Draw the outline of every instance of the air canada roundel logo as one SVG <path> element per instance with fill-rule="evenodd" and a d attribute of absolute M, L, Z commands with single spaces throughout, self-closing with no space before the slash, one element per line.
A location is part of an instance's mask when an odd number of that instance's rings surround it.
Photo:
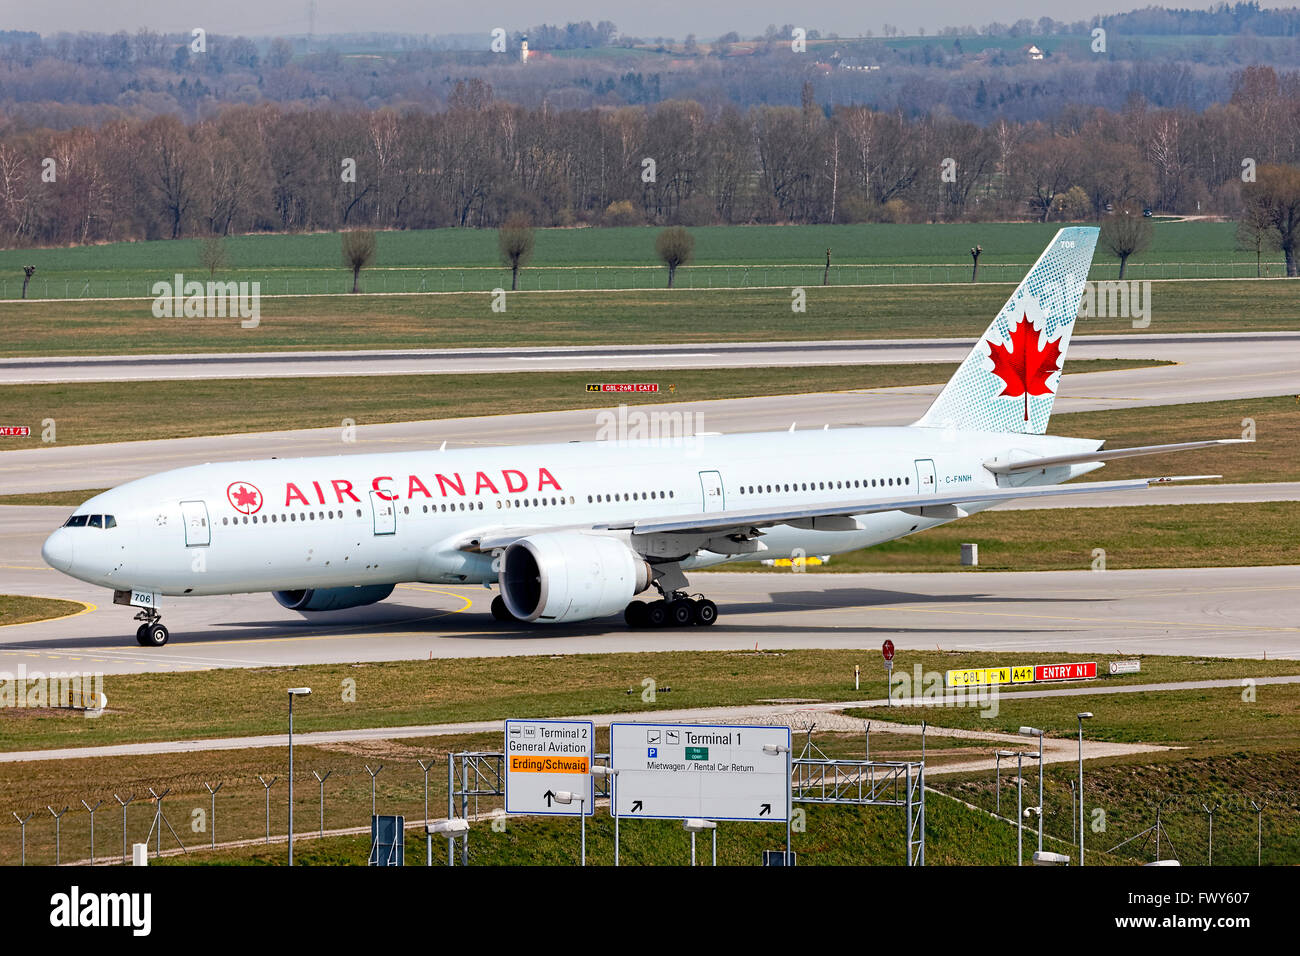
<path fill-rule="evenodd" d="M 256 486 L 245 482 L 232 482 L 227 489 L 227 496 L 231 506 L 242 514 L 251 515 L 259 511 L 263 504 L 263 495 Z"/>

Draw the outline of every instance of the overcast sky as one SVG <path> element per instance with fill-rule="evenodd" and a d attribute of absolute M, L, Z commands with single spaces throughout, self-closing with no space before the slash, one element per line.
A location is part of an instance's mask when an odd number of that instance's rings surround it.
<path fill-rule="evenodd" d="M 317 0 L 316 33 L 381 31 L 419 34 L 486 33 L 498 25 L 514 32 L 539 23 L 612 20 L 621 31 L 638 36 L 711 37 L 734 29 L 746 37 L 762 32 L 768 23 L 794 25 L 848 36 L 880 31 L 886 22 L 913 34 L 922 26 L 929 32 L 944 26 L 982 25 L 994 21 L 1010 23 L 1020 18 L 1048 16 L 1070 22 L 1145 6 L 1152 0 L 1084 0 L 998 0 L 976 5 L 964 0 L 825 0 L 814 5 L 790 0 L 734 0 L 716 5 L 690 0 L 496 0 L 490 3 L 453 4 L 416 0 Z M 5 0 L 0 29 L 34 30 L 46 34 L 64 31 L 110 32 L 148 28 L 160 32 L 180 32 L 200 26 L 212 33 L 257 36 L 306 33 L 308 0 L 111 0 L 43 0 L 33 3 Z M 1169 7 L 1206 7 L 1205 3 L 1166 0 Z"/>

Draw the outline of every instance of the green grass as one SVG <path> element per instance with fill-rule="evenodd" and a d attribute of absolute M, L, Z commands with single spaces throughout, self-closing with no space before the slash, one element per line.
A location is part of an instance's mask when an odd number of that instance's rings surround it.
<path fill-rule="evenodd" d="M 982 245 L 981 270 L 986 281 L 1018 281 L 1062 223 L 988 223 L 984 224 L 885 224 L 697 227 L 691 230 L 696 239 L 694 266 L 682 270 L 679 283 L 690 287 L 820 285 L 827 247 L 832 248 L 832 283 L 965 282 L 969 275 L 969 248 Z M 28 298 L 105 297 L 151 294 L 152 283 L 182 273 L 195 280 L 208 278 L 200 264 L 198 238 L 45 249 L 0 250 L 0 299 L 19 297 L 24 265 L 37 265 Z M 451 229 L 381 232 L 374 265 L 363 274 L 363 288 L 373 292 L 489 290 L 509 285 L 509 274 L 499 261 L 496 230 Z M 658 227 L 538 229 L 535 256 L 522 274 L 522 289 L 659 288 L 666 280 L 653 248 Z M 226 242 L 231 267 L 220 278 L 262 282 L 262 293 L 345 293 L 351 290 L 351 273 L 341 265 L 339 235 L 330 233 L 231 237 Z M 1233 222 L 1158 222 L 1152 248 L 1130 262 L 1131 278 L 1249 277 L 1255 275 L 1253 255 L 1235 248 Z M 1117 260 L 1099 248 L 1091 277 L 1110 278 L 1116 271 Z M 1269 254 L 1270 274 L 1279 275 L 1279 257 Z M 907 263 L 931 267 L 918 270 L 893 268 Z"/>
<path fill-rule="evenodd" d="M 79 602 L 21 595 L 8 595 L 0 594 L 0 627 L 62 617 L 80 612 L 86 606 Z"/>
<path fill-rule="evenodd" d="M 339 426 L 347 418 L 359 424 L 449 418 L 487 409 L 496 414 L 607 407 L 617 403 L 652 404 L 945 382 L 957 366 L 952 364 L 903 364 L 752 369 L 742 376 L 725 375 L 711 369 L 643 370 L 608 372 L 524 372 L 484 375 L 337 376 L 300 378 L 210 379 L 148 382 L 69 383 L 8 386 L 5 390 L 5 414 L 14 421 L 33 425 L 30 437 L 5 439 L 5 450 L 42 447 L 40 421 L 54 417 L 60 445 L 183 437 Z M 620 395 L 586 391 L 587 382 L 609 380 L 659 383 L 661 392 Z M 1100 371 L 1165 364 L 1146 360 L 1092 360 L 1071 367 L 1078 371 Z M 166 417 L 154 414 L 160 406 L 169 409 Z"/>
<path fill-rule="evenodd" d="M 1104 549 L 1106 569 L 1288 565 L 1300 563 L 1300 501 L 1250 503 L 1146 506 L 988 512 L 864 550 L 834 556 L 828 565 L 807 567 L 805 574 L 826 574 L 856 572 L 922 572 L 947 571 L 976 574 L 983 571 L 1088 570 L 1093 566 L 1095 549 Z M 959 566 L 960 544 L 969 542 L 979 544 L 979 568 Z M 759 564 L 727 565 L 727 570 L 767 571 Z"/>
<path fill-rule="evenodd" d="M 1106 439 L 1106 447 L 1115 448 L 1200 440 L 1243 437 L 1246 418 L 1255 422 L 1255 444 L 1233 445 L 1162 456 L 1115 461 L 1089 476 L 1089 480 L 1109 480 L 1171 473 L 1222 474 L 1221 483 L 1300 481 L 1300 405 L 1295 396 L 1269 397 L 1077 413 L 1057 414 L 1050 420 L 1052 434 Z"/>
<path fill-rule="evenodd" d="M 1008 298 L 1011 284 L 877 289 L 808 287 L 807 313 L 793 314 L 788 289 L 717 291 L 679 289 L 671 291 L 520 293 L 508 298 L 506 313 L 493 313 L 489 295 L 317 296 L 263 299 L 259 328 L 244 330 L 236 319 L 154 319 L 148 300 L 64 302 L 0 302 L 0 322 L 9 333 L 0 349 L 0 357 L 66 354 L 125 354 L 368 348 L 426 348 L 626 344 L 632 336 L 641 344 L 734 341 L 770 341 L 881 338 L 952 337 L 975 340 Z M 1283 282 L 1208 281 L 1155 284 L 1151 333 L 1264 331 L 1300 329 L 1300 303 L 1292 283 Z M 1077 333 L 1133 333 L 1129 318 L 1092 318 L 1079 321 Z"/>
<path fill-rule="evenodd" d="M 296 714 L 296 727 L 302 731 L 495 719 L 528 714 L 541 717 L 585 713 L 651 714 L 664 709 L 751 704 L 773 699 L 853 700 L 885 695 L 884 676 L 875 651 L 793 650 L 765 652 L 678 652 L 416 661 L 364 664 L 307 665 L 291 668 L 227 669 L 188 673 L 111 675 L 103 682 L 110 712 L 92 721 L 77 715 L 0 709 L 0 747 L 11 750 L 274 733 L 283 732 L 282 696 L 286 681 L 315 688 L 316 694 Z M 1241 677 L 1297 673 L 1296 661 L 1211 660 L 1172 657 L 1146 659 L 1143 674 L 1105 679 L 1106 685 L 1206 677 Z M 987 654 L 931 651 L 899 654 L 897 667 L 938 670 L 989 663 Z M 1005 654 L 998 661 L 1009 664 L 1041 662 L 1039 654 Z M 655 702 L 641 701 L 643 678 L 654 678 L 658 691 Z M 345 701 L 340 689 L 347 678 L 356 681 L 356 702 Z M 864 665 L 861 690 L 853 690 L 853 665 Z"/>
<path fill-rule="evenodd" d="M 84 489 L 86 490 L 58 491 L 0 496 L 0 505 L 21 506 L 58 506 L 75 507 L 109 489 Z"/>
<path fill-rule="evenodd" d="M 814 806 L 805 807 L 805 830 L 791 835 L 799 866 L 903 866 L 905 837 L 903 811 L 892 808 L 849 808 Z M 926 810 L 927 865 L 1010 865 L 1015 863 L 1016 829 L 937 794 L 930 794 Z M 571 866 L 580 862 L 578 821 L 518 817 L 507 820 L 504 830 L 496 831 L 487 821 L 474 824 L 470 840 L 470 866 Z M 684 866 L 690 863 L 690 838 L 677 821 L 624 821 L 620 829 L 620 864 L 626 866 Z M 784 849 L 785 831 L 781 824 L 722 823 L 718 831 L 718 865 L 723 866 L 758 866 L 764 850 Z M 368 836 L 334 837 L 295 845 L 295 865 L 366 865 L 370 840 Z M 284 865 L 285 847 L 255 847 L 163 859 L 165 865 L 205 864 Z M 602 806 L 587 823 L 587 865 L 613 865 L 613 822 Z M 407 832 L 405 865 L 424 865 L 426 857 L 425 835 L 418 828 Z M 711 861 L 710 837 L 702 835 L 697 841 L 697 858 L 702 866 Z M 446 843 L 435 837 L 434 864 L 446 864 Z"/>

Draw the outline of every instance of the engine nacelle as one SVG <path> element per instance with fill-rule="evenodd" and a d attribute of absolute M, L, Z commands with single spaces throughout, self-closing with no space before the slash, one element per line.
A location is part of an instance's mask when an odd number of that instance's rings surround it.
<path fill-rule="evenodd" d="M 509 611 L 520 620 L 554 623 L 592 619 L 621 612 L 636 594 L 648 587 L 652 579 L 651 567 L 622 541 L 611 536 L 574 531 L 535 534 L 514 542 L 504 551 L 499 578 L 501 594 Z"/>
<path fill-rule="evenodd" d="M 394 590 L 395 584 L 375 585 L 317 589 L 276 591 L 272 593 L 279 604 L 288 609 L 303 612 L 313 612 L 345 609 L 372 604 L 386 599 Z"/>

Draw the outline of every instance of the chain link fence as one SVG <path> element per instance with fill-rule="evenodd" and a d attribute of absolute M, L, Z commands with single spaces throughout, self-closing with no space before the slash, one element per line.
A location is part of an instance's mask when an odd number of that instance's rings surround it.
<path fill-rule="evenodd" d="M 970 283 L 973 269 L 969 263 L 834 264 L 826 274 L 824 265 L 703 265 L 678 268 L 675 284 L 678 288 L 699 289 L 777 288 L 831 286 L 918 285 Z M 361 291 L 372 294 L 414 294 L 484 292 L 511 288 L 510 270 L 488 267 L 420 269 L 404 268 L 370 268 L 361 273 Z M 667 270 L 658 266 L 564 267 L 526 267 L 519 274 L 519 291 L 569 291 L 650 290 L 666 288 Z M 27 299 L 82 299 L 155 298 L 155 283 L 168 282 L 166 295 L 171 297 L 175 276 L 133 277 L 43 277 L 38 274 L 28 282 Z M 260 283 L 260 295 L 340 295 L 352 292 L 351 273 L 322 270 L 282 270 L 225 272 L 214 281 Z M 1133 262 L 1127 266 L 1125 279 L 1140 280 L 1256 278 L 1254 262 Z M 979 266 L 979 283 L 1019 283 L 1031 263 L 987 263 Z M 0 300 L 19 299 L 22 293 L 23 278 L 0 277 Z M 1113 262 L 1093 265 L 1090 280 L 1115 279 L 1118 271 Z M 1268 262 L 1260 270 L 1265 279 L 1286 276 L 1281 262 Z M 183 273 L 186 281 L 209 281 L 201 272 Z"/>

